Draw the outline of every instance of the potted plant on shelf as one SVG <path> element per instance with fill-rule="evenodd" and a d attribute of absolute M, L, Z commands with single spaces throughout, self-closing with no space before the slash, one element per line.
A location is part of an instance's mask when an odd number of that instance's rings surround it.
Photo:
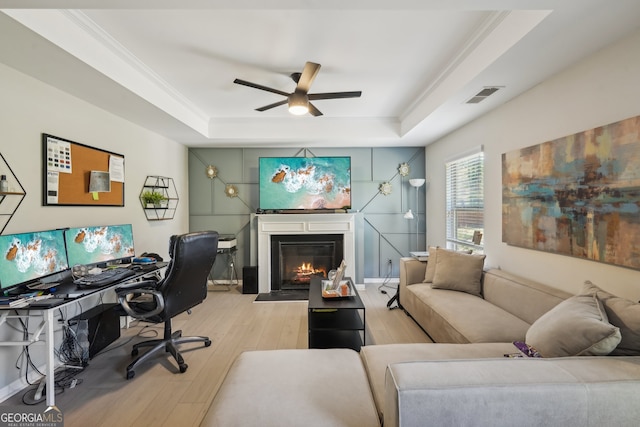
<path fill-rule="evenodd" d="M 140 196 L 146 208 L 157 208 L 162 207 L 163 203 L 166 206 L 168 199 L 161 193 L 147 190 Z"/>

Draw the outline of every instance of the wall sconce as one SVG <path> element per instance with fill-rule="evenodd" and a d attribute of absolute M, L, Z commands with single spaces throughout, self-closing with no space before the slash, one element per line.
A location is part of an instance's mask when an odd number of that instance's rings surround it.
<path fill-rule="evenodd" d="M 206 165 L 205 172 L 206 176 L 210 179 L 215 179 L 213 178 L 217 177 L 218 172 L 216 167 L 212 165 L 208 165 L 207 167 Z"/>

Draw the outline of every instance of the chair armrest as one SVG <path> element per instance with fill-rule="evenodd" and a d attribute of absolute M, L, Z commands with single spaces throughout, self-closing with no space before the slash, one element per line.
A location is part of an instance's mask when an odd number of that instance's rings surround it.
<path fill-rule="evenodd" d="M 140 281 L 135 281 L 119 285 L 113 288 L 117 295 L 121 293 L 126 294 L 135 293 L 131 291 L 142 289 L 155 289 L 157 282 L 156 280 L 144 280 Z"/>
<path fill-rule="evenodd" d="M 119 303 L 127 314 L 132 317 L 140 319 L 147 319 L 158 314 L 163 310 L 165 305 L 163 294 L 155 289 L 157 282 L 153 280 L 144 280 L 146 281 L 133 282 L 117 286 L 115 290 Z M 155 308 L 150 311 L 138 311 L 129 304 L 129 296 L 141 296 L 143 295 L 150 295 L 153 297 L 155 304 Z"/>

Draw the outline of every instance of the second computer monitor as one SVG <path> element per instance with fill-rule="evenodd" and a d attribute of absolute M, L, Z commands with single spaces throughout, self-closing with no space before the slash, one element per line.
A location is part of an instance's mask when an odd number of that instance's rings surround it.
<path fill-rule="evenodd" d="M 65 236 L 69 266 L 82 265 L 92 265 L 110 262 L 121 259 L 135 256 L 132 227 L 130 223 L 121 225 L 109 225 L 72 228 L 65 230 Z"/>

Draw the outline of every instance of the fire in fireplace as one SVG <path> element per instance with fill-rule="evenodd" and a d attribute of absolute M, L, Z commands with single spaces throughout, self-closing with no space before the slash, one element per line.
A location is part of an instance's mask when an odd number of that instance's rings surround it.
<path fill-rule="evenodd" d="M 343 257 L 343 234 L 320 235 L 307 234 L 303 235 L 271 235 L 271 258 L 272 266 L 271 271 L 272 275 L 271 290 L 298 289 L 308 289 L 311 277 L 315 276 L 326 277 L 329 271 L 338 267 Z"/>
<path fill-rule="evenodd" d="M 295 276 L 294 277 L 294 281 L 305 282 L 310 282 L 311 277 L 316 275 L 327 278 L 327 271 L 325 267 L 315 268 L 312 263 L 304 263 L 304 261 L 301 265 L 294 269 Z"/>

